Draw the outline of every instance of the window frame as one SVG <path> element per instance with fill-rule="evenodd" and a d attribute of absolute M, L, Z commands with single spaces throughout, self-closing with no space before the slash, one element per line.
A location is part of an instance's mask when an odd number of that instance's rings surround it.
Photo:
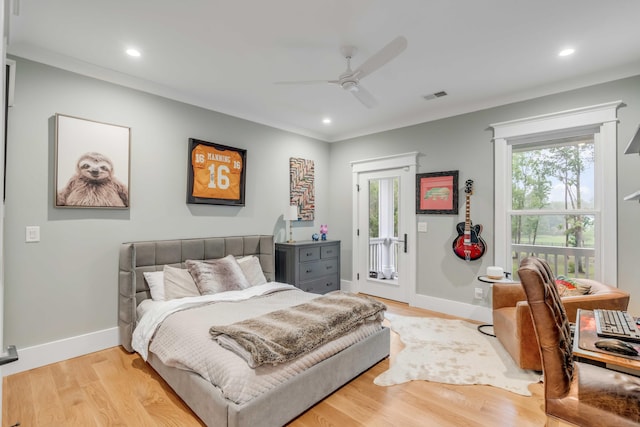
<path fill-rule="evenodd" d="M 528 144 L 579 135 L 593 134 L 596 160 L 594 166 L 594 210 L 598 218 L 595 233 L 596 237 L 595 248 L 596 254 L 595 279 L 614 286 L 617 282 L 617 186 L 616 182 L 617 123 L 617 109 L 623 101 L 615 101 L 607 103 L 492 124 L 490 125 L 494 130 L 494 240 L 495 244 L 494 257 L 494 265 L 504 265 L 506 270 L 511 269 L 510 255 L 511 235 L 512 147 L 523 144 Z"/>

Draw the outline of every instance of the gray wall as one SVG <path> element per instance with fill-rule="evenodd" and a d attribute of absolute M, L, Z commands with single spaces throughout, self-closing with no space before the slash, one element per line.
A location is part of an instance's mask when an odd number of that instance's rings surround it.
<path fill-rule="evenodd" d="M 624 149 L 640 123 L 640 76 L 626 79 L 435 121 L 332 144 L 330 189 L 331 195 L 330 225 L 343 241 L 342 279 L 351 278 L 353 244 L 350 219 L 352 190 L 343 184 L 351 181 L 350 161 L 365 159 L 413 151 L 420 152 L 418 173 L 452 170 L 459 170 L 460 187 L 468 179 L 474 179 L 474 193 L 471 199 L 471 217 L 474 223 L 483 225 L 484 229 L 481 235 L 487 243 L 489 252 L 480 260 L 468 263 L 455 257 L 451 249 L 452 240 L 457 236 L 455 225 L 464 219 L 464 197 L 460 198 L 460 215 L 420 215 L 416 220 L 428 222 L 428 233 L 418 233 L 417 294 L 483 306 L 490 306 L 489 298 L 479 301 L 473 299 L 473 287 L 482 286 L 475 278 L 493 264 L 494 248 L 493 225 L 493 132 L 489 124 L 619 100 L 625 103 L 618 111 L 618 286 L 632 293 L 630 312 L 640 315 L 640 281 L 637 268 L 637 244 L 640 240 L 640 205 L 636 202 L 624 202 L 623 196 L 640 189 L 640 158 L 636 155 L 623 155 Z"/>
<path fill-rule="evenodd" d="M 289 157 L 314 159 L 316 176 L 316 222 L 296 224 L 295 239 L 306 239 L 328 220 L 329 144 L 246 121 L 17 58 L 15 106 L 10 109 L 9 123 L 5 236 L 5 341 L 21 348 L 114 327 L 117 323 L 117 266 L 119 245 L 126 241 L 250 234 L 275 234 L 278 241 L 286 240 L 282 215 L 289 202 Z M 53 208 L 54 146 L 54 113 L 59 113 L 131 127 L 131 206 L 130 210 L 61 209 Z M 186 205 L 187 145 L 190 137 L 247 149 L 246 207 Z M 41 243 L 25 243 L 25 228 L 28 224 L 41 226 Z"/>
<path fill-rule="evenodd" d="M 619 109 L 618 144 L 618 203 L 619 286 L 633 293 L 631 312 L 640 314 L 640 291 L 635 264 L 637 256 L 636 242 L 640 241 L 640 205 L 636 202 L 622 202 L 622 196 L 640 188 L 640 158 L 621 154 L 640 121 L 640 76 L 569 92 L 331 144 L 326 143 L 78 75 L 18 58 L 15 106 L 10 110 L 5 231 L 5 341 L 23 348 L 116 326 L 117 250 L 121 242 L 137 240 L 194 237 L 257 233 L 274 233 L 278 242 L 286 239 L 282 214 L 288 202 L 288 157 L 302 157 L 316 161 L 316 222 L 295 224 L 294 239 L 305 240 L 324 223 L 329 224 L 329 238 L 342 240 L 342 278 L 350 281 L 352 246 L 351 213 L 351 161 L 413 151 L 421 151 L 419 172 L 459 169 L 461 183 L 470 178 L 475 181 L 471 212 L 473 221 L 484 225 L 483 236 L 490 250 L 479 262 L 464 263 L 450 253 L 456 223 L 463 219 L 464 208 L 458 216 L 419 216 L 417 220 L 429 223 L 429 232 L 418 234 L 418 294 L 489 307 L 490 302 L 473 300 L 474 278 L 493 262 L 493 148 L 488 124 L 621 99 L 626 105 Z M 54 144 L 53 114 L 60 113 L 131 127 L 131 209 L 122 211 L 53 208 Z M 186 205 L 187 138 L 192 137 L 248 149 L 246 207 Z M 29 225 L 41 226 L 41 243 L 25 243 L 25 229 Z"/>

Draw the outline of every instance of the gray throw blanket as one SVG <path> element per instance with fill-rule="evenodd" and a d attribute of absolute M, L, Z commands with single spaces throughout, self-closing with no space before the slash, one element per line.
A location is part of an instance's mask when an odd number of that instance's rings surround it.
<path fill-rule="evenodd" d="M 223 326 L 212 326 L 209 331 L 221 346 L 235 352 L 246 360 L 250 367 L 255 368 L 266 363 L 276 364 L 291 360 L 349 332 L 368 320 L 383 321 L 385 305 L 371 298 L 340 291 L 336 291 L 316 298 L 309 302 L 281 310 L 274 311 L 258 317 Z"/>

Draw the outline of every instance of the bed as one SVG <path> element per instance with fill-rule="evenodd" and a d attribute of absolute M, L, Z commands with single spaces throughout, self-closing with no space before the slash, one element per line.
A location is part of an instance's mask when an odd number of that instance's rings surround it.
<path fill-rule="evenodd" d="M 148 354 L 147 361 L 207 426 L 251 427 L 284 425 L 349 381 L 388 356 L 390 348 L 390 334 L 388 328 L 383 327 L 325 359 L 307 368 L 261 394 L 245 402 L 238 403 L 225 397 L 220 388 L 214 385 L 198 373 L 164 364 L 152 350 Z M 228 255 L 239 257 L 253 255 L 257 257 L 265 277 L 270 283 L 275 280 L 274 240 L 272 235 L 252 235 L 248 236 L 220 237 L 196 239 L 166 240 L 124 243 L 120 248 L 119 267 L 118 321 L 121 345 L 129 352 L 133 352 L 132 341 L 134 330 L 138 324 L 137 309 L 141 302 L 151 298 L 150 292 L 142 273 L 162 270 L 166 266 L 185 268 L 185 260 L 206 260 L 223 258 Z"/>

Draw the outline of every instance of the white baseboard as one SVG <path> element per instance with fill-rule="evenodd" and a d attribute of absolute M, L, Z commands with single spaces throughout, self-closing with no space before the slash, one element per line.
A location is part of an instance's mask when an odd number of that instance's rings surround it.
<path fill-rule="evenodd" d="M 420 308 L 472 320 L 489 323 L 492 323 L 492 311 L 490 307 L 479 306 L 445 299 L 418 294 L 414 294 L 411 298 L 409 305 Z M 352 281 L 341 280 L 341 290 L 349 292 L 353 292 Z"/>
<path fill-rule="evenodd" d="M 352 282 L 350 281 L 345 280 L 341 280 L 340 285 L 340 290 L 347 292 L 352 292 Z"/>
<path fill-rule="evenodd" d="M 490 307 L 480 306 L 434 297 L 417 294 L 411 300 L 410 305 L 420 308 L 447 314 L 467 319 L 488 323 L 492 323 L 492 310 Z"/>
<path fill-rule="evenodd" d="M 119 331 L 117 327 L 113 328 L 107 329 L 65 339 L 38 345 L 32 347 L 18 348 L 18 353 L 19 359 L 15 362 L 2 366 L 2 376 L 10 375 L 76 357 L 119 345 Z"/>

